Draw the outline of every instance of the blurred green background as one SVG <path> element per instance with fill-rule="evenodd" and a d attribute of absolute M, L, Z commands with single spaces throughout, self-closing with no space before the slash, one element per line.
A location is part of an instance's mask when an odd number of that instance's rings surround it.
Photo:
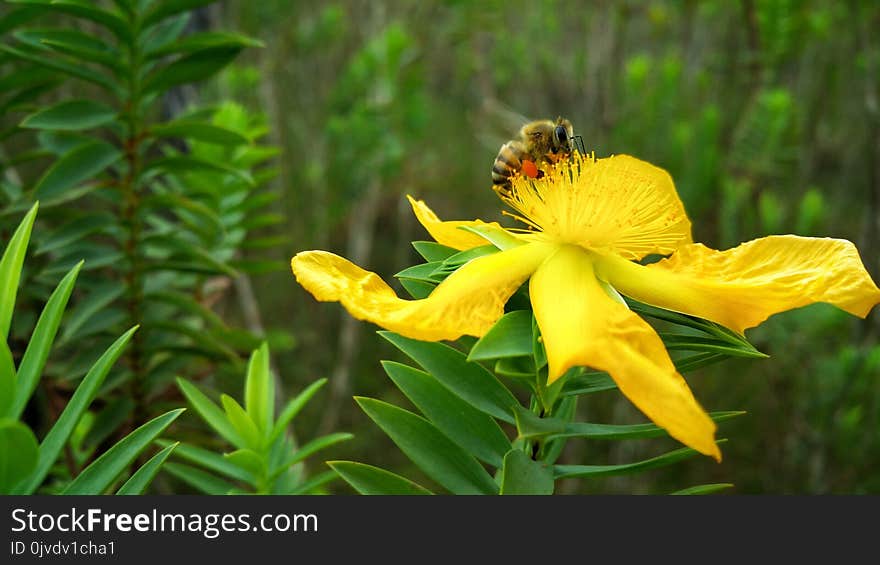
<path fill-rule="evenodd" d="M 273 257 L 286 261 L 299 250 L 326 248 L 392 280 L 393 274 L 419 261 L 409 242 L 429 238 L 413 217 L 404 195 L 425 199 L 441 218 L 497 220 L 509 224 L 491 187 L 490 170 L 498 149 L 526 119 L 567 117 L 597 157 L 626 152 L 669 170 L 693 222 L 695 240 L 720 250 L 766 234 L 842 237 L 857 243 L 868 271 L 880 281 L 880 4 L 872 1 L 541 1 L 266 1 L 226 1 L 200 9 L 191 24 L 200 29 L 234 29 L 263 41 L 264 47 L 247 49 L 207 86 L 179 88 L 168 104 L 232 100 L 265 116 L 269 142 L 279 148 L 275 181 L 281 224 L 254 231 L 253 237 L 284 236 Z M 706 458 L 636 476 L 563 483 L 566 493 L 660 493 L 699 483 L 733 482 L 729 493 L 879 493 L 880 485 L 880 353 L 877 312 L 863 321 L 821 304 L 775 316 L 747 335 L 770 359 L 728 362 L 688 374 L 689 383 L 706 410 L 746 410 L 748 414 L 722 426 L 724 460 L 720 465 Z M 331 380 L 320 402 L 311 403 L 299 423 L 304 437 L 343 429 L 357 435 L 326 457 L 371 463 L 417 479 L 423 476 L 355 405 L 351 395 L 366 395 L 408 405 L 381 370 L 380 359 L 400 359 L 400 354 L 374 333 L 377 327 L 351 319 L 339 305 L 318 303 L 284 270 L 251 277 L 260 326 L 292 335 L 292 348 L 273 347 L 274 361 L 289 396 L 320 376 Z M 638 441 L 610 443 L 571 442 L 559 463 L 617 463 L 648 457 L 675 442 Z M 579 408 L 593 422 L 625 423 L 645 420 L 616 390 L 590 396 Z M 333 492 L 352 492 L 342 481 L 330 485 Z"/>
<path fill-rule="evenodd" d="M 878 230 L 880 195 L 879 30 L 880 6 L 875 2 L 711 1 L 621 2 L 226 2 L 214 16 L 266 42 L 266 48 L 248 51 L 218 87 L 246 105 L 267 112 L 274 142 L 280 146 L 283 232 L 292 238 L 285 256 L 318 247 L 340 253 L 386 278 L 418 260 L 408 242 L 427 238 L 405 203 L 405 193 L 425 199 L 442 218 L 501 220 L 499 202 L 490 189 L 490 168 L 499 145 L 514 134 L 521 118 L 568 116 L 596 156 L 627 152 L 669 170 L 694 224 L 695 239 L 720 250 L 762 235 L 788 233 L 846 238 L 856 242 L 872 277 L 879 279 Z M 771 359 L 730 362 L 692 374 L 688 379 L 702 405 L 711 410 L 743 409 L 750 413 L 723 427 L 725 462 L 699 461 L 644 475 L 568 485 L 570 492 L 661 492 L 695 482 L 735 482 L 735 493 L 847 493 L 880 491 L 880 352 L 876 313 L 865 322 L 820 305 L 776 316 L 748 336 Z M 291 382 L 329 375 L 333 394 L 325 407 L 313 406 L 316 425 L 353 431 L 360 440 L 344 444 L 345 456 L 398 470 L 406 462 L 351 401 L 352 393 L 397 399 L 378 362 L 396 355 L 374 332 L 375 327 L 350 319 L 338 305 L 318 304 L 283 271 L 254 280 L 266 324 L 293 330 L 298 346 L 277 360 Z M 562 458 L 567 462 L 622 461 L 646 454 L 647 443 L 575 444 Z M 581 407 L 596 421 L 643 421 L 615 390 L 597 396 Z"/>

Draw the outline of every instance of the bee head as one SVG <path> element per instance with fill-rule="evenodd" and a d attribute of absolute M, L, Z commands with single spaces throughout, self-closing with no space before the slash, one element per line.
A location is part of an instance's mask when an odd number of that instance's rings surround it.
<path fill-rule="evenodd" d="M 566 119 L 559 117 L 556 122 L 556 125 L 553 131 L 553 142 L 554 152 L 564 151 L 569 153 L 571 150 L 571 142 L 573 135 L 573 129 L 571 123 Z"/>

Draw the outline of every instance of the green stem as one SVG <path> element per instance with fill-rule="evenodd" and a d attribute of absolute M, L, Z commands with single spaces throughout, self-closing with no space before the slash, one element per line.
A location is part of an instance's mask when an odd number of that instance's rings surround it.
<path fill-rule="evenodd" d="M 143 323 L 143 267 L 139 243 L 141 239 L 143 227 L 139 212 L 140 203 L 139 178 L 143 167 L 141 145 L 145 129 L 140 110 L 141 98 L 140 76 L 142 63 L 140 49 L 137 41 L 140 15 L 133 11 L 128 15 L 133 31 L 128 47 L 129 58 L 128 95 L 124 102 L 124 110 L 128 127 L 127 135 L 124 141 L 124 152 L 128 170 L 121 184 L 123 199 L 121 215 L 128 229 L 123 251 L 128 262 L 128 272 L 123 276 L 127 289 L 127 308 L 130 326 Z M 129 366 L 133 374 L 130 386 L 131 397 L 134 401 L 133 428 L 146 421 L 146 402 L 143 332 L 136 332 L 127 351 Z"/>

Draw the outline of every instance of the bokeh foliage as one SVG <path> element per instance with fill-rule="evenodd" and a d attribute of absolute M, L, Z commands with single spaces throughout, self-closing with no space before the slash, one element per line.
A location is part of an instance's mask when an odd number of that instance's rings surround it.
<path fill-rule="evenodd" d="M 444 218 L 503 220 L 488 173 L 497 149 L 526 118 L 567 116 L 597 156 L 626 152 L 669 169 L 693 222 L 695 239 L 720 249 L 773 232 L 838 237 L 856 241 L 870 274 L 880 280 L 880 78 L 880 6 L 868 0 L 837 2 L 814 0 L 622 0 L 518 2 L 382 1 L 263 2 L 136 0 L 46 2 L 31 0 L 0 5 L 0 142 L 0 235 L 7 240 L 37 197 L 41 203 L 11 332 L 10 351 L 18 362 L 41 309 L 60 278 L 85 258 L 56 346 L 25 417 L 38 438 L 100 354 L 131 326 L 140 325 L 104 384 L 99 398 L 72 438 L 73 471 L 150 417 L 187 404 L 174 380 L 179 375 L 212 395 L 240 396 L 249 354 L 268 339 L 282 390 L 304 391 L 319 377 L 329 378 L 320 401 L 311 401 L 297 418 L 298 429 L 321 434 L 352 429 L 358 440 L 334 446 L 334 458 L 368 462 L 418 480 L 424 478 L 354 403 L 353 394 L 407 407 L 407 398 L 384 374 L 380 360 L 406 361 L 400 352 L 334 305 L 315 303 L 278 264 L 299 250 L 319 248 L 337 252 L 387 277 L 421 261 L 409 242 L 426 238 L 405 204 L 404 193 L 423 198 Z M 771 359 L 738 359 L 687 373 L 696 395 L 709 410 L 742 409 L 749 413 L 725 424 L 724 463 L 700 459 L 633 477 L 561 481 L 558 492 L 670 492 L 688 484 L 733 482 L 737 493 L 880 492 L 880 355 L 877 314 L 862 322 L 820 305 L 777 316 L 747 337 Z M 560 465 L 644 460 L 660 453 L 651 441 L 571 442 L 559 456 Z M 639 423 L 644 419 L 616 392 L 593 393 L 578 405 L 579 415 L 590 422 Z M 203 439 L 212 433 L 190 409 L 163 437 Z M 230 445 L 214 436 L 209 448 L 221 453 Z M 162 474 L 160 488 L 184 488 Z M 352 492 L 336 482 L 330 491 Z"/>

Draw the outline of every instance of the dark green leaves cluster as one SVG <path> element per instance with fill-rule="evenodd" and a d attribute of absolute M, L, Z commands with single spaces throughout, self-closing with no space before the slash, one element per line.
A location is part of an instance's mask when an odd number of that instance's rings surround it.
<path fill-rule="evenodd" d="M 8 228 L 7 223 L 40 201 L 42 226 L 34 233 L 34 259 L 26 273 L 28 302 L 47 298 L 59 276 L 76 267 L 80 278 L 69 316 L 61 323 L 58 346 L 68 350 L 45 369 L 49 377 L 80 379 L 114 338 L 131 325 L 141 326 L 119 365 L 111 371 L 94 433 L 85 438 L 85 445 L 95 446 L 125 423 L 138 426 L 153 414 L 150 400 L 165 391 L 181 370 L 241 372 L 247 354 L 260 343 L 259 337 L 230 326 L 210 309 L 237 276 L 279 268 L 280 262 L 252 258 L 245 236 L 278 221 L 278 216 L 265 211 L 275 196 L 264 188 L 275 172 L 267 164 L 277 151 L 258 143 L 266 131 L 263 119 L 230 102 L 176 110 L 167 102 L 169 93 L 214 76 L 246 48 L 260 46 L 259 42 L 234 32 L 186 32 L 194 10 L 211 3 L 162 0 L 143 2 L 103 2 L 15 0 L 0 21 L 0 75 L 4 128 L 0 138 L 11 152 L 0 154 L 0 232 Z M 11 328 L 17 344 L 23 336 L 24 326 Z M 64 84 L 64 97 L 55 93 Z M 248 242 L 256 250 L 262 243 Z"/>
<path fill-rule="evenodd" d="M 61 281 L 51 295 L 37 322 L 20 362 L 17 368 L 8 344 L 8 331 L 23 266 L 23 260 L 37 212 L 36 204 L 21 222 L 0 260 L 0 280 L 5 283 L 3 295 L 0 299 L 0 332 L 3 338 L 0 342 L 0 494 L 31 494 L 41 487 L 62 455 L 62 451 L 82 421 L 114 364 L 127 346 L 138 328 L 134 327 L 115 340 L 90 368 L 40 443 L 28 425 L 21 421 L 22 414 L 43 373 L 68 301 L 82 264 L 76 265 Z M 142 425 L 123 438 L 80 471 L 69 469 L 70 474 L 76 476 L 60 490 L 64 494 L 103 494 L 116 485 L 118 494 L 140 494 L 147 488 L 164 460 L 176 445 L 170 445 L 132 473 L 124 484 L 118 487 L 117 482 L 135 460 L 184 410 L 179 409 L 167 412 Z"/>

